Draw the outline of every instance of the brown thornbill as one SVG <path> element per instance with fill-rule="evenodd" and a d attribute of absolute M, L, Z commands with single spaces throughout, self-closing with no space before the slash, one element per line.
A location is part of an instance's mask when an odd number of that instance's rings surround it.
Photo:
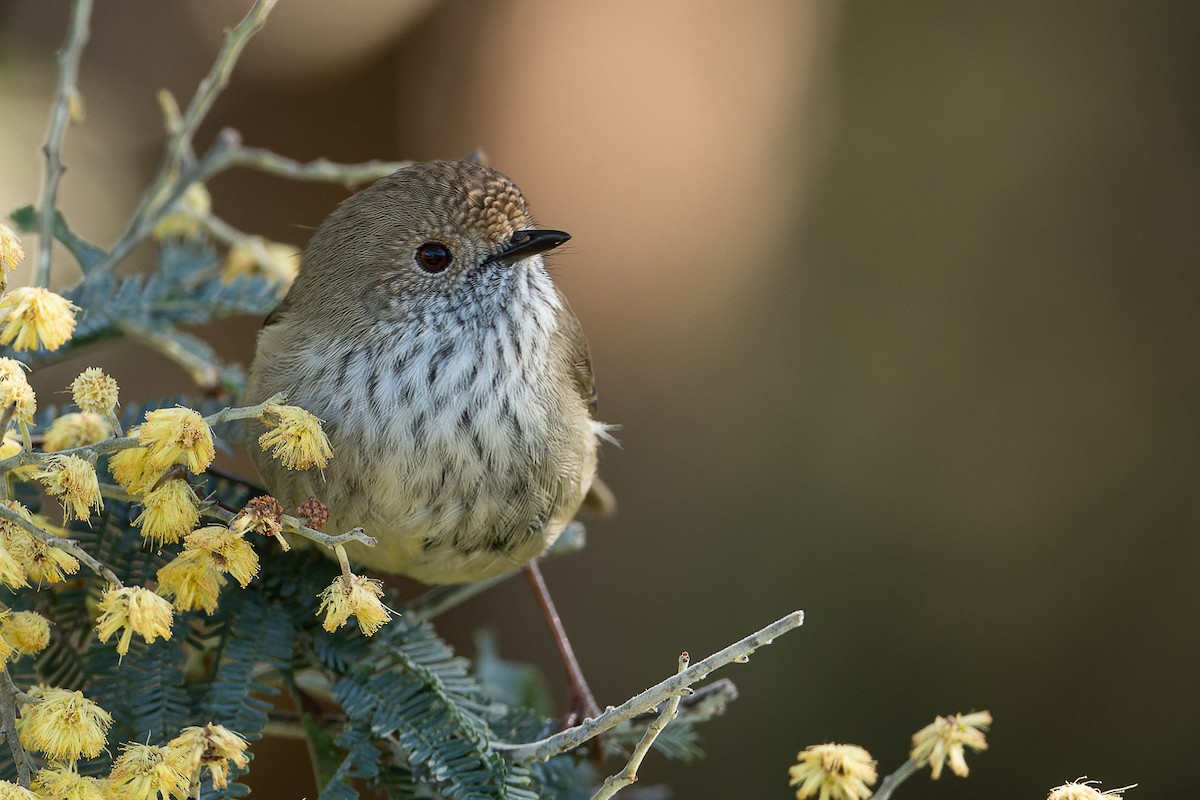
<path fill-rule="evenodd" d="M 589 351 L 579 323 L 545 268 L 542 255 L 570 239 L 565 232 L 536 228 L 522 193 L 509 178 L 478 162 L 424 162 L 399 171 L 344 201 L 320 226 L 303 256 L 299 274 L 284 301 L 263 326 L 245 400 L 255 404 L 278 392 L 325 421 L 334 456 L 324 469 L 289 470 L 253 446 L 256 463 L 272 494 L 291 510 L 312 496 L 322 499 L 329 509 L 328 533 L 360 526 L 379 541 L 374 548 L 348 543 L 348 555 L 373 570 L 404 574 L 430 584 L 466 582 L 512 570 L 530 562 L 555 540 L 590 494 L 593 500 L 608 494 L 595 480 L 598 445 L 606 427 L 594 419 L 595 397 Z"/>

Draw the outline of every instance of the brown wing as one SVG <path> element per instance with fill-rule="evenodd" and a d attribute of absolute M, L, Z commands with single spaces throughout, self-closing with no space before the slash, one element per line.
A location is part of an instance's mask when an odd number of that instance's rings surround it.
<path fill-rule="evenodd" d="M 591 414 L 595 415 L 597 408 L 597 394 L 595 388 L 590 351 L 580 323 L 563 295 L 559 291 L 560 307 L 558 314 L 558 330 L 564 339 L 572 366 L 577 391 L 587 404 Z M 616 512 L 616 498 L 604 482 L 597 476 L 593 480 L 583 502 L 583 508 L 599 516 L 608 516 Z"/>
<path fill-rule="evenodd" d="M 558 313 L 558 330 L 564 339 L 574 371 L 576 387 L 580 395 L 587 403 L 590 411 L 595 414 L 597 407 L 597 396 L 595 388 L 590 351 L 581 326 L 561 290 L 558 294 L 561 304 Z"/>

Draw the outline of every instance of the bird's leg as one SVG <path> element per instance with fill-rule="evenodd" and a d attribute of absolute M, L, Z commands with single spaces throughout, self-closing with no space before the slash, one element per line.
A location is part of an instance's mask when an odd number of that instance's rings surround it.
<path fill-rule="evenodd" d="M 536 559 L 525 564 L 524 571 L 527 579 L 535 595 L 554 638 L 568 675 L 572 690 L 572 709 L 567 719 L 567 728 L 585 719 L 599 716 L 600 710 L 584 678 L 578 662 L 539 568 Z"/>

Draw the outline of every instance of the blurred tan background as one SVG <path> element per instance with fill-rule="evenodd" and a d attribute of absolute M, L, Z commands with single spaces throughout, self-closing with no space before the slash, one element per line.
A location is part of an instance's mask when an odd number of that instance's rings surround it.
<path fill-rule="evenodd" d="M 860 3 L 796 2 L 427 3 L 284 0 L 250 48 L 197 144 L 226 124 L 285 155 L 345 160 L 461 157 L 479 145 L 523 187 L 541 221 L 576 236 L 553 265 L 591 339 L 604 418 L 621 424 L 622 450 L 608 449 L 602 469 L 623 503 L 617 519 L 591 524 L 588 550 L 545 569 L 600 702 L 618 702 L 669 673 L 680 648 L 704 655 L 797 607 L 807 610 L 808 624 L 732 672 L 743 698 L 703 731 L 708 759 L 686 767 L 652 758 L 640 785 L 671 783 L 677 798 L 790 797 L 785 772 L 802 746 L 834 739 L 867 746 L 887 773 L 904 759 L 909 735 L 937 714 L 988 707 L 997 718 L 989 752 L 970 758 L 971 778 L 914 779 L 901 797 L 1041 798 L 1052 785 L 1087 774 L 1113 786 L 1141 782 L 1133 797 L 1182 797 L 1194 784 L 1200 497 L 1197 364 L 1200 232 L 1200 5 L 1165 2 Z M 68 135 L 63 205 L 78 232 L 109 245 L 161 152 L 161 127 L 153 93 L 164 85 L 185 102 L 247 1 L 155 3 L 99 3 L 81 80 L 89 117 Z M 66 3 L 12 0 L 0 7 L 0 205 L 7 210 L 35 198 L 55 50 L 65 31 Z M 299 245 L 346 192 L 237 172 L 212 182 L 215 211 L 239 227 Z M 442 630 L 469 654 L 473 628 L 498 629 L 503 655 L 540 664 L 565 698 L 552 647 L 523 581 L 511 581 L 454 612 Z M 132 395 L 184 389 L 184 375 L 156 357 L 118 348 L 94 352 Z M 207 330 L 230 359 L 249 360 L 257 319 Z M 262 748 L 258 787 L 270 798 L 313 795 L 266 778 L 291 756 Z M 57 391 L 82 363 L 40 372 L 39 391 Z"/>

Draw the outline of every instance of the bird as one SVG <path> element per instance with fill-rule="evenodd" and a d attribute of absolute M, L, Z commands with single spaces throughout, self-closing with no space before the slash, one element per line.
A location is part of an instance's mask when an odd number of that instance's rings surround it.
<path fill-rule="evenodd" d="M 599 442 L 610 437 L 609 427 L 595 418 L 596 396 L 589 348 L 579 321 L 545 267 L 545 255 L 572 238 L 565 232 L 537 227 L 522 192 L 509 177 L 481 163 L 465 160 L 416 163 L 401 169 L 343 201 L 317 229 L 303 255 L 297 277 L 279 307 L 263 323 L 244 398 L 256 404 L 277 393 L 322 419 L 334 456 L 324 469 L 288 470 L 257 446 L 250 449 L 270 493 L 288 508 L 318 497 L 328 509 L 327 531 L 362 527 L 378 544 L 347 543 L 347 555 L 375 571 L 406 575 L 426 584 L 464 583 L 515 570 L 545 551 L 586 501 L 600 509 L 611 505 L 611 494 L 596 478 Z"/>

